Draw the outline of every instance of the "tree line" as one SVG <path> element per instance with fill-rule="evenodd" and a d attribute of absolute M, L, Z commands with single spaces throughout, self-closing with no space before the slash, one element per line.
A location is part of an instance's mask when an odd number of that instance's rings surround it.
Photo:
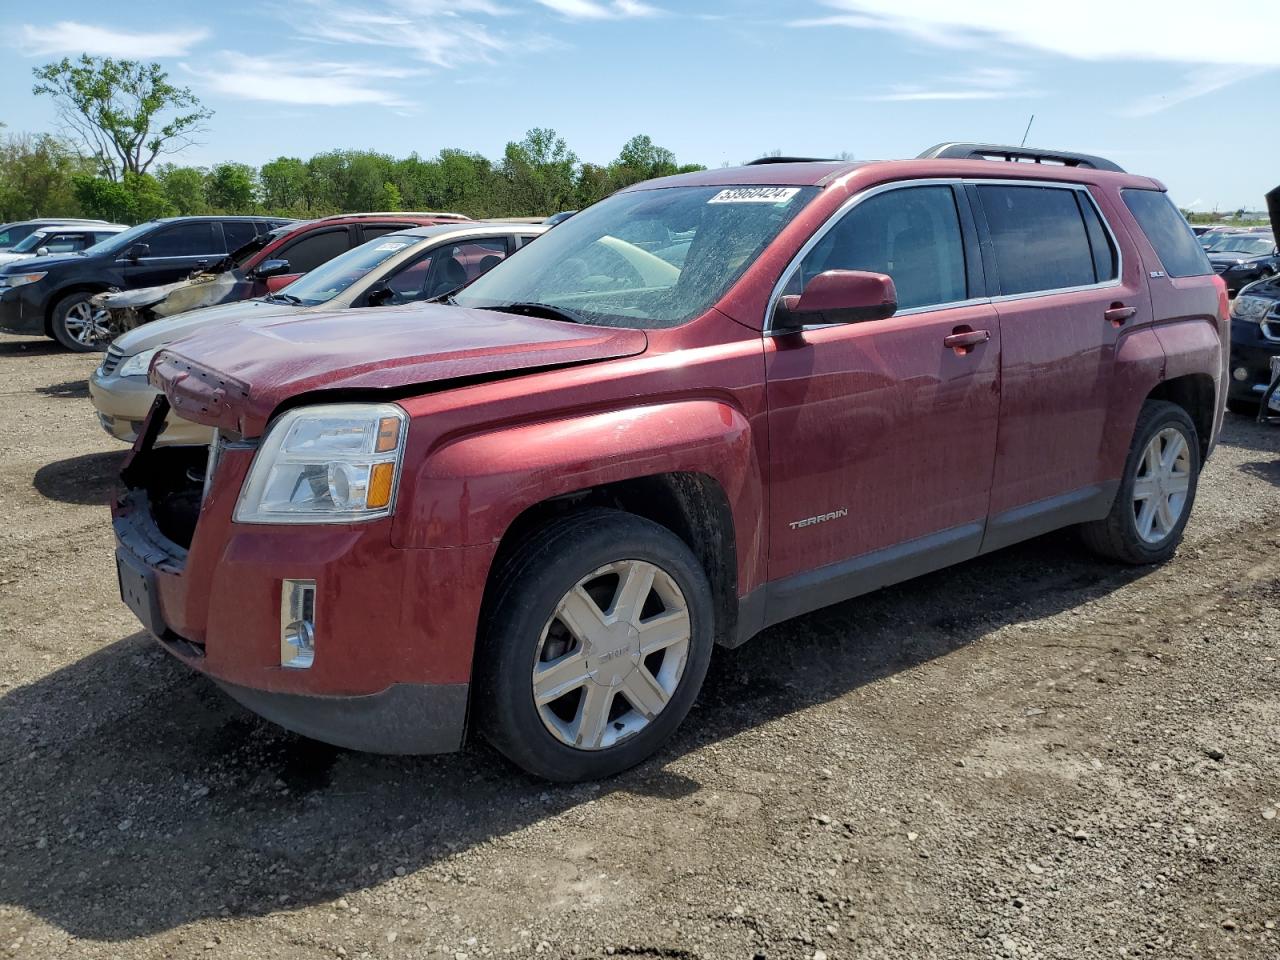
<path fill-rule="evenodd" d="M 5 136 L 0 142 L 0 222 L 43 216 L 82 216 L 132 224 L 157 217 L 217 213 L 310 217 L 367 210 L 452 211 L 476 217 L 545 215 L 560 210 L 582 208 L 627 185 L 654 177 L 703 168 L 697 165 L 678 165 L 672 153 L 642 134 L 629 139 L 616 159 L 603 166 L 581 161 L 553 129 L 534 128 L 521 141 L 509 143 L 497 162 L 474 152 L 446 148 L 428 159 L 415 154 L 402 158 L 367 150 L 332 150 L 308 158 L 281 156 L 259 167 L 230 161 L 203 168 L 162 162 L 147 172 L 124 171 L 116 178 L 105 176 L 65 138 L 50 134 Z"/>
<path fill-rule="evenodd" d="M 0 222 L 43 216 L 91 217 L 132 224 L 163 216 L 209 214 L 265 214 L 302 217 L 371 210 L 452 211 L 476 217 L 545 215 L 562 210 L 582 208 L 627 185 L 657 176 L 703 169 L 700 165 L 678 164 L 674 154 L 642 134 L 630 138 L 614 160 L 603 165 L 582 161 L 554 129 L 531 128 L 520 141 L 509 142 L 499 159 L 448 147 L 427 158 L 414 153 L 401 159 L 372 150 L 332 150 L 309 157 L 281 156 L 259 167 L 230 161 L 203 167 L 178 164 L 171 158 L 205 132 L 211 113 L 190 89 L 173 86 L 159 64 L 85 56 L 36 67 L 33 94 L 54 99 L 64 132 L 0 136 Z"/>

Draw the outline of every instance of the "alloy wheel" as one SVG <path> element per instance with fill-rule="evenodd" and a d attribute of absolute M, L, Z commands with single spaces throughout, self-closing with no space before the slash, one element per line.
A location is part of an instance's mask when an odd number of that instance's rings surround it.
<path fill-rule="evenodd" d="M 64 325 L 68 335 L 79 344 L 90 347 L 99 345 L 110 337 L 108 311 L 102 308 L 96 308 L 86 299 L 72 305 L 66 312 L 64 318 Z"/>
<path fill-rule="evenodd" d="M 620 560 L 601 567 L 579 580 L 560 600 L 542 632 L 532 670 L 532 692 L 537 711 L 548 731 L 565 745 L 584 750 L 606 750 L 644 729 L 664 710 L 682 680 L 689 651 L 692 624 L 686 598 L 673 579 L 656 564 L 638 560 Z"/>
<path fill-rule="evenodd" d="M 1139 537 L 1147 543 L 1160 543 L 1172 533 L 1186 508 L 1191 479 L 1191 459 L 1189 446 L 1183 432 L 1167 426 L 1151 439 L 1142 455 L 1133 486 L 1133 504 L 1136 527 Z"/>

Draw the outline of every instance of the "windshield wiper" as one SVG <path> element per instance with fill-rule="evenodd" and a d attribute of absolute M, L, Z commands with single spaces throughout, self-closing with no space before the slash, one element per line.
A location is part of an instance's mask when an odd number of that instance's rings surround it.
<path fill-rule="evenodd" d="M 291 294 L 277 292 L 268 295 L 264 299 L 269 302 L 281 302 L 293 305 L 303 305 L 303 301 L 299 298 Z"/>
<path fill-rule="evenodd" d="M 528 316 L 542 316 L 547 318 L 580 324 L 587 324 L 591 322 L 581 315 L 561 307 L 539 302 L 514 302 L 506 305 L 498 304 L 479 308 Z"/>

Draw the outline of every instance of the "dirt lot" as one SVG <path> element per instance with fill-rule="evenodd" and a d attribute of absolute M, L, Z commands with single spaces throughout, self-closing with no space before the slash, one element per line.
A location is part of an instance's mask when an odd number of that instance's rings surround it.
<path fill-rule="evenodd" d="M 475 957 L 508 953 L 554 957 L 894 957 L 1280 957 L 1280 435 L 1234 417 L 1206 473 L 1186 546 L 1164 569 L 1124 570 L 1092 560 L 1069 535 L 1057 535 L 773 629 L 738 651 L 717 653 L 702 701 L 672 746 L 654 761 L 606 785 L 554 789 L 520 775 L 481 745 L 460 756 L 399 760 L 332 751 L 259 722 L 156 649 L 117 600 L 105 503 L 122 451 L 96 427 L 83 383 L 95 359 L 63 354 L 38 341 L 0 340 L 0 957 Z"/>

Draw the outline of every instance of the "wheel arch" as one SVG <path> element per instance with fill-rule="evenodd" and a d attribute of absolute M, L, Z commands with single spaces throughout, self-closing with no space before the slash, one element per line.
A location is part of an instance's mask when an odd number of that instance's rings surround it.
<path fill-rule="evenodd" d="M 44 331 L 46 336 L 53 336 L 52 326 L 54 313 L 58 305 L 69 296 L 81 292 L 96 293 L 106 292 L 112 289 L 112 284 L 96 281 L 80 281 L 69 284 L 50 295 L 46 303 L 44 314 Z"/>
<path fill-rule="evenodd" d="M 671 471 L 604 483 L 551 497 L 528 506 L 511 522 L 500 540 L 486 582 L 484 603 L 486 607 L 508 558 L 554 519 L 592 508 L 607 507 L 647 519 L 669 530 L 690 548 L 705 572 L 711 587 L 716 620 L 716 643 L 731 643 L 736 635 L 738 608 L 738 551 L 736 529 L 729 498 L 720 482 L 708 474 L 691 471 Z"/>
<path fill-rule="evenodd" d="M 1146 400 L 1161 400 L 1173 403 L 1185 410 L 1196 427 L 1201 461 L 1208 457 L 1217 415 L 1217 393 L 1215 379 L 1207 373 L 1190 373 L 1161 381 L 1147 395 Z"/>

